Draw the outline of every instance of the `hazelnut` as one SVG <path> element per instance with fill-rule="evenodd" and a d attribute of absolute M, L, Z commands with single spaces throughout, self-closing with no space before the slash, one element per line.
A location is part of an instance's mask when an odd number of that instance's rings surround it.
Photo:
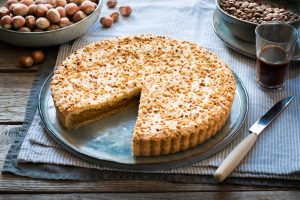
<path fill-rule="evenodd" d="M 119 18 L 119 13 L 117 12 L 113 12 L 109 15 L 113 20 L 113 22 L 117 22 Z"/>
<path fill-rule="evenodd" d="M 36 18 L 34 16 L 30 15 L 28 16 L 26 16 L 25 19 L 25 26 L 31 29 L 33 29 L 35 27 L 36 23 Z"/>
<path fill-rule="evenodd" d="M 21 67 L 27 67 L 25 68 L 30 67 L 33 65 L 34 61 L 32 57 L 28 55 L 23 55 L 22 57 L 21 55 L 19 62 Z"/>
<path fill-rule="evenodd" d="M 71 25 L 71 23 L 67 17 L 62 17 L 64 18 L 61 18 L 59 23 L 57 24 L 62 28 L 66 27 L 70 25 Z"/>
<path fill-rule="evenodd" d="M 57 7 L 57 1 L 55 0 L 46 0 L 47 4 L 49 4 L 53 6 L 53 7 Z"/>
<path fill-rule="evenodd" d="M 36 22 L 36 27 L 43 30 L 48 28 L 50 25 L 50 24 L 49 20 L 43 17 L 41 17 L 37 19 Z"/>
<path fill-rule="evenodd" d="M 58 25 L 54 24 L 50 25 L 47 29 L 47 31 L 50 31 L 60 29 L 60 27 Z"/>
<path fill-rule="evenodd" d="M 65 7 L 65 12 L 67 16 L 71 16 L 75 14 L 79 9 L 77 5 L 74 3 L 69 3 L 71 4 L 67 4 Z"/>
<path fill-rule="evenodd" d="M 83 11 L 79 11 L 74 14 L 72 20 L 73 18 L 73 22 L 76 22 L 74 23 L 78 22 L 87 17 L 87 16 Z"/>
<path fill-rule="evenodd" d="M 20 32 L 31 32 L 31 29 L 27 27 L 22 27 L 17 30 Z"/>
<path fill-rule="evenodd" d="M 46 16 L 46 14 L 48 10 L 47 6 L 44 4 L 38 4 L 35 9 L 35 15 L 38 17 L 42 17 Z"/>
<path fill-rule="evenodd" d="M 53 23 L 57 23 L 59 22 L 61 17 L 60 18 L 60 13 L 54 8 L 53 8 L 49 10 L 48 11 L 46 16 L 49 21 Z"/>
<path fill-rule="evenodd" d="M 13 11 L 14 6 L 18 4 L 19 3 L 14 3 L 10 5 L 8 9 L 9 9 L 10 12 L 14 12 Z"/>
<path fill-rule="evenodd" d="M 34 15 L 35 14 L 35 10 L 36 6 L 35 4 L 31 4 L 28 8 L 29 8 L 28 14 L 30 15 Z"/>
<path fill-rule="evenodd" d="M 113 19 L 109 16 L 104 16 L 106 17 L 102 17 L 100 20 L 100 24 L 101 22 L 102 26 L 107 28 L 112 26 L 113 22 Z"/>
<path fill-rule="evenodd" d="M 106 4 L 107 4 L 108 8 L 114 8 L 117 4 L 117 0 L 108 0 Z"/>
<path fill-rule="evenodd" d="M 38 50 L 32 52 L 31 57 L 33 58 L 34 64 L 36 64 L 41 63 L 44 59 L 45 57 L 43 52 Z"/>
<path fill-rule="evenodd" d="M 7 9 L 8 8 L 13 4 L 18 3 L 18 1 L 16 0 L 8 0 L 5 5 L 6 5 Z"/>
<path fill-rule="evenodd" d="M 19 3 L 13 6 L 13 11 L 14 15 L 18 15 L 23 16 L 27 15 L 27 14 L 29 10 L 29 9 L 26 5 Z"/>
<path fill-rule="evenodd" d="M 48 10 L 54 7 L 50 4 L 45 4 L 48 9 Z"/>
<path fill-rule="evenodd" d="M 24 17 L 20 16 L 14 16 L 12 19 L 12 26 L 17 29 L 23 27 L 25 25 L 25 21 Z"/>
<path fill-rule="evenodd" d="M 1 18 L 1 20 L 2 28 L 7 29 L 8 29 L 8 30 L 12 28 L 12 20 L 11 16 L 7 15 Z"/>
<path fill-rule="evenodd" d="M 67 5 L 67 1 L 65 0 L 56 0 L 57 5 L 55 6 L 59 7 L 57 6 L 65 7 Z"/>
<path fill-rule="evenodd" d="M 70 0 L 71 3 L 74 3 L 79 6 L 86 0 Z"/>
<path fill-rule="evenodd" d="M 35 3 L 37 5 L 42 4 L 46 4 L 46 0 L 36 0 Z"/>
<path fill-rule="evenodd" d="M 119 9 L 120 12 L 123 16 L 128 17 L 132 12 L 132 8 L 129 6 L 121 6 Z"/>
<path fill-rule="evenodd" d="M 0 10 L 0 19 L 4 16 L 11 14 L 10 13 L 9 9 L 5 7 L 1 7 Z"/>
<path fill-rule="evenodd" d="M 97 7 L 97 4 L 91 1 L 93 4 L 96 10 Z"/>
<path fill-rule="evenodd" d="M 62 7 L 56 7 L 56 9 L 59 13 L 61 18 L 64 17 L 66 17 L 65 9 Z"/>
<path fill-rule="evenodd" d="M 20 3 L 25 5 L 28 6 L 32 5 L 34 3 L 33 0 L 21 0 Z"/>
<path fill-rule="evenodd" d="M 43 30 L 38 28 L 37 28 L 32 31 L 34 32 L 43 32 Z"/>
<path fill-rule="evenodd" d="M 84 1 L 80 6 L 80 10 L 84 12 L 84 13 L 88 15 L 92 13 L 95 9 L 94 3 L 90 1 Z"/>

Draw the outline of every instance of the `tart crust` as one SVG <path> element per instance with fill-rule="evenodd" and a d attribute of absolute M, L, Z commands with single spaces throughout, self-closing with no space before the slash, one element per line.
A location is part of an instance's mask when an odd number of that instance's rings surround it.
<path fill-rule="evenodd" d="M 134 156 L 155 156 L 168 154 L 186 150 L 204 142 L 217 133 L 228 119 L 235 94 L 235 79 L 229 67 L 215 55 L 209 51 L 193 43 L 160 36 L 143 35 L 139 36 L 130 36 L 113 39 L 102 40 L 78 50 L 61 63 L 55 71 L 51 84 L 52 97 L 60 120 L 64 127 L 71 130 L 117 112 L 132 104 L 140 94 L 138 117 L 133 134 L 132 150 Z"/>

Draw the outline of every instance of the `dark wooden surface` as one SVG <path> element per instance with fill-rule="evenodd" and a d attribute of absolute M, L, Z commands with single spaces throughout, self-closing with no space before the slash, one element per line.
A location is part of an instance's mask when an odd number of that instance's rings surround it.
<path fill-rule="evenodd" d="M 284 188 L 260 186 L 244 186 L 225 184 L 214 185 L 206 184 L 192 184 L 174 183 L 163 181 L 60 181 L 32 179 L 9 174 L 0 174 L 0 199 L 79 199 L 179 199 L 296 199 L 300 199 L 300 190 L 295 188 Z M 5 156 L 15 136 L 7 133 L 8 129 L 21 126 L 24 119 L 25 107 L 31 87 L 39 66 L 28 69 L 23 69 L 18 66 L 18 57 L 22 54 L 30 51 L 31 49 L 16 47 L 0 43 L 0 168 L 2 168 Z M 43 65 L 54 65 L 58 48 L 44 49 L 47 55 L 47 59 Z"/>

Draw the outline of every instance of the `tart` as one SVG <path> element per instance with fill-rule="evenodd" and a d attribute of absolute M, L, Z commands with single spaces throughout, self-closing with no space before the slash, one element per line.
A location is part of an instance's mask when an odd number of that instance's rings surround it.
<path fill-rule="evenodd" d="M 141 35 L 102 40 L 78 50 L 63 61 L 54 72 L 51 84 L 51 92 L 60 122 L 67 129 L 72 130 L 117 112 L 139 101 L 139 110 L 133 136 L 132 149 L 134 156 L 154 156 L 170 154 L 188 149 L 202 143 L 212 137 L 225 123 L 229 116 L 235 93 L 235 80 L 230 68 L 213 53 L 193 43 L 161 36 Z"/>

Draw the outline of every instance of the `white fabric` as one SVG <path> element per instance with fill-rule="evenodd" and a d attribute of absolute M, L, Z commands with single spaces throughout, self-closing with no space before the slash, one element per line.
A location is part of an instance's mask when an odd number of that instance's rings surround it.
<path fill-rule="evenodd" d="M 180 39 L 191 41 L 203 46 L 216 54 L 228 64 L 244 83 L 249 94 L 249 114 L 244 126 L 237 138 L 222 151 L 211 157 L 205 160 L 190 166 L 170 170 L 154 171 L 158 173 L 203 174 L 208 175 L 212 174 L 226 156 L 248 133 L 247 129 L 252 124 L 277 101 L 292 94 L 295 98 L 287 109 L 260 136 L 256 144 L 242 163 L 231 176 L 238 177 L 260 177 L 273 178 L 300 179 L 299 173 L 300 167 L 300 125 L 299 121 L 300 117 L 299 111 L 300 103 L 300 76 L 299 78 L 300 67 L 298 63 L 291 66 L 286 86 L 280 92 L 262 91 L 256 86 L 255 79 L 255 60 L 248 58 L 233 51 L 227 48 L 225 44 L 217 37 L 212 28 L 212 15 L 215 8 L 214 1 L 198 0 L 189 0 L 185 1 L 177 0 L 170 1 L 154 0 L 132 0 L 125 3 L 132 5 L 133 11 L 133 15 L 127 18 L 121 17 L 121 19 L 109 29 L 102 28 L 98 22 L 92 27 L 88 33 L 71 44 L 62 45 L 59 52 L 58 63 L 75 50 L 92 42 L 111 37 L 147 33 L 158 35 L 163 35 Z M 104 167 L 89 163 L 74 156 L 65 151 L 52 140 L 43 129 L 38 113 L 36 113 L 35 117 L 22 145 L 18 158 L 18 162 L 43 163 L 74 166 L 87 168 L 108 169 Z M 103 8 L 102 17 L 112 11 L 108 9 L 104 3 Z M 125 1 L 119 1 L 119 5 L 124 4 Z"/>

